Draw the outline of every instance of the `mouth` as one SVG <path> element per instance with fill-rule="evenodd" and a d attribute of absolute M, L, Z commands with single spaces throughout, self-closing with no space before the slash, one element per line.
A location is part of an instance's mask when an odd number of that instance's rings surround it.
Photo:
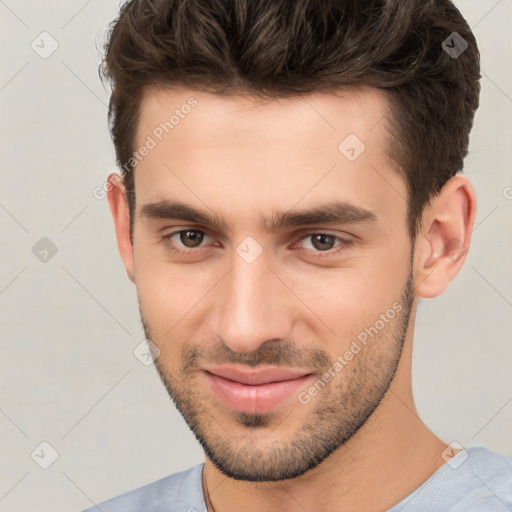
<path fill-rule="evenodd" d="M 257 368 L 244 368 L 240 366 L 224 366 L 205 369 L 203 371 L 212 391 L 222 404 L 231 409 L 251 414 L 262 414 L 270 411 L 286 400 L 313 379 L 313 373 L 302 370 L 275 367 Z"/>

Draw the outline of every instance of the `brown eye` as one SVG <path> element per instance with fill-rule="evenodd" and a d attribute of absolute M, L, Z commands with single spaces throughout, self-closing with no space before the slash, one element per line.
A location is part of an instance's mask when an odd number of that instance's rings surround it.
<path fill-rule="evenodd" d="M 311 241 L 314 248 L 318 250 L 323 251 L 329 250 L 333 248 L 337 237 L 331 235 L 323 234 L 313 234 L 315 235 L 310 235 Z"/>
<path fill-rule="evenodd" d="M 353 244 L 351 240 L 342 238 L 338 236 L 331 234 L 319 232 L 313 232 L 302 237 L 300 243 L 303 249 L 307 251 L 308 255 L 315 257 L 328 257 L 336 255 L 350 247 Z"/>
<path fill-rule="evenodd" d="M 182 244 L 186 247 L 193 248 L 199 246 L 202 242 L 204 238 L 204 234 L 200 231 L 192 230 L 188 230 L 184 231 L 181 231 L 179 237 Z"/>
<path fill-rule="evenodd" d="M 206 249 L 208 247 L 204 244 L 212 237 L 206 233 L 200 230 L 194 229 L 181 229 L 162 236 L 162 241 L 166 247 L 175 253 L 184 256 L 192 255 Z"/>

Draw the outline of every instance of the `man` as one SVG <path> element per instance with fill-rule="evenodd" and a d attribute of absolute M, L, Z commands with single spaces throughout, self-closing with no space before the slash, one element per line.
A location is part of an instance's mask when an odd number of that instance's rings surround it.
<path fill-rule="evenodd" d="M 89 509 L 104 511 L 386 511 L 512 511 L 512 461 L 483 447 L 449 447 L 419 419 L 412 394 L 411 367 L 414 323 L 418 298 L 438 297 L 461 269 L 469 246 L 476 207 L 474 188 L 461 173 L 479 93 L 479 55 L 474 35 L 451 1 L 247 0 L 135 0 L 125 4 L 110 34 L 103 71 L 113 86 L 110 107 L 111 130 L 123 179 L 110 175 L 108 196 L 120 252 L 129 277 L 136 285 L 142 320 L 162 382 L 206 453 L 205 464 L 168 477 Z"/>

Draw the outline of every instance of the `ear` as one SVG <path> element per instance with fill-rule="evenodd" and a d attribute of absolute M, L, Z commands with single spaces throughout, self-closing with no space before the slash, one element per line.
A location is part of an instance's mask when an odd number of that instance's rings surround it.
<path fill-rule="evenodd" d="M 134 283 L 134 271 L 133 248 L 130 237 L 130 222 L 128 202 L 126 196 L 126 190 L 122 179 L 117 173 L 113 173 L 108 176 L 107 183 L 107 195 L 109 206 L 114 222 L 119 252 L 124 264 L 129 279 Z"/>
<path fill-rule="evenodd" d="M 440 295 L 455 277 L 464 263 L 470 244 L 472 231 L 476 213 L 476 196 L 471 182 L 463 175 L 457 174 L 446 183 L 438 195 L 433 198 L 423 213 L 421 228 L 416 238 L 414 260 L 415 276 L 414 285 L 416 295 L 426 298 L 432 298 Z"/>

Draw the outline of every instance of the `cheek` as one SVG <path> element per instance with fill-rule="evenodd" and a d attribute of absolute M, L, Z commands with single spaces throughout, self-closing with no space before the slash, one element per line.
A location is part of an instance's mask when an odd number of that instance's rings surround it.
<path fill-rule="evenodd" d="M 209 270 L 199 265 L 178 264 L 167 261 L 160 249 L 139 243 L 140 248 L 134 252 L 135 272 L 135 280 L 140 308 L 145 321 L 149 326 L 155 339 L 161 343 L 173 340 L 186 339 L 190 333 L 185 332 L 186 328 L 190 329 L 191 323 L 198 325 L 198 318 L 204 317 L 204 307 L 206 303 L 206 298 L 219 278 L 219 274 L 211 265 Z"/>
<path fill-rule="evenodd" d="M 320 271 L 311 269 L 295 280 L 295 289 L 300 297 L 304 297 L 304 301 L 337 335 L 355 334 L 369 325 L 373 325 L 380 315 L 385 313 L 397 302 L 401 302 L 401 296 L 407 280 L 410 264 L 408 251 L 405 247 L 395 252 L 386 249 L 369 251 L 365 256 L 354 258 L 347 266 Z"/>
<path fill-rule="evenodd" d="M 165 324 L 172 324 L 188 312 L 208 292 L 207 281 L 203 276 L 201 280 L 198 276 L 191 277 L 190 272 L 197 273 L 195 269 L 170 265 L 154 264 L 143 270 L 139 269 L 136 273 L 136 282 L 139 301 L 145 312 L 153 318 L 161 321 L 165 319 Z"/>

